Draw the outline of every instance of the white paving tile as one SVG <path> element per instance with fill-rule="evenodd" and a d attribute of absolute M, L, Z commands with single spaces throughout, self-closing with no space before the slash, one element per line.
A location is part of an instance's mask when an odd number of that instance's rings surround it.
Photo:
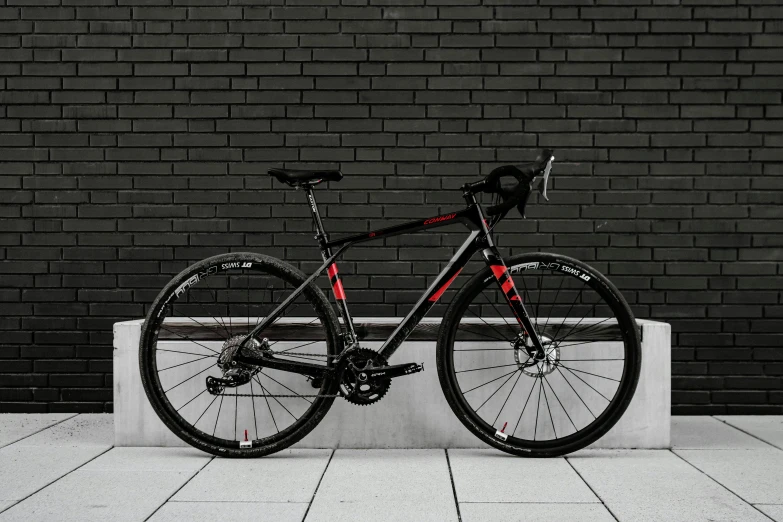
<path fill-rule="evenodd" d="M 755 507 L 763 512 L 775 521 L 778 522 L 783 522 L 783 505 L 756 505 Z"/>
<path fill-rule="evenodd" d="M 502 502 L 523 503 L 528 502 L 561 503 L 577 502 L 586 503 L 596 503 L 600 502 L 565 459 L 528 459 L 510 456 L 495 450 L 448 450 L 458 502 Z M 537 477 L 541 478 L 545 477 L 546 483 L 553 485 L 540 488 L 533 486 L 537 481 Z"/>
<path fill-rule="evenodd" d="M 721 521 L 738 521 L 749 522 L 767 520 L 762 514 L 708 477 L 669 451 L 629 450 L 586 450 L 569 457 L 569 461 L 619 520 L 624 521 Z M 721 455 L 728 450 L 720 450 Z"/>
<path fill-rule="evenodd" d="M 783 451 L 772 448 L 760 450 L 676 450 L 677 454 L 751 504 L 783 504 Z"/>
<path fill-rule="evenodd" d="M 445 452 L 441 450 L 338 450 L 331 461 L 308 514 L 306 521 L 360 520 L 368 519 L 382 522 L 416 520 L 458 520 Z"/>
<path fill-rule="evenodd" d="M 739 449 L 770 448 L 768 444 L 741 431 L 717 419 L 707 416 L 672 416 L 671 433 L 672 447 L 679 449 Z"/>
<path fill-rule="evenodd" d="M 164 505 L 150 518 L 148 522 L 213 522 L 217 520 L 240 520 L 244 522 L 301 522 L 308 507 L 308 503 L 273 503 L 241 502 L 169 502 Z"/>
<path fill-rule="evenodd" d="M 577 521 L 582 522 L 611 522 L 615 520 L 606 508 L 600 504 L 566 504 L 562 503 L 552 504 L 518 503 L 460 503 L 460 511 L 462 522 L 484 522 L 488 521 L 521 522 Z"/>
<path fill-rule="evenodd" d="M 109 446 L 113 445 L 114 430 L 113 423 L 113 416 L 109 414 L 80 414 L 24 439 L 15 444 L 28 446 L 33 445 L 61 446 L 86 445 Z"/>
<path fill-rule="evenodd" d="M 783 450 L 783 416 L 717 416 L 715 417 L 730 424 Z"/>
<path fill-rule="evenodd" d="M 0 501 L 0 512 L 1 512 L 8 508 L 16 503 L 16 501 Z"/>
<path fill-rule="evenodd" d="M 361 521 L 384 522 L 404 522 L 419 521 L 458 522 L 458 517 L 455 504 L 452 497 L 451 502 L 421 502 L 380 500 L 354 501 L 345 502 L 322 500 L 316 499 L 309 511 L 305 522 L 340 522 Z M 362 485 L 356 484 L 355 489 L 360 490 Z"/>
<path fill-rule="evenodd" d="M 339 502 L 362 502 L 395 501 L 417 503 L 438 503 L 445 502 L 454 505 L 454 500 L 445 452 L 441 450 L 337 450 L 325 474 L 315 500 Z"/>
<path fill-rule="evenodd" d="M 141 471 L 145 470 L 154 471 L 191 471 L 195 472 L 203 468 L 212 457 L 207 454 L 191 448 L 124 447 L 123 447 L 121 448 L 114 448 L 82 467 L 85 470 L 130 470 Z"/>
<path fill-rule="evenodd" d="M 0 500 L 20 500 L 58 479 L 109 449 L 109 446 L 77 446 L 73 447 L 51 446 L 26 446 L 16 443 L 0 449 Z"/>
<path fill-rule="evenodd" d="M 29 436 L 50 426 L 76 415 L 72 413 L 67 414 L 0 414 L 0 447 L 12 443 Z"/>
<path fill-rule="evenodd" d="M 232 501 L 255 502 L 310 502 L 332 452 L 326 450 L 286 450 L 260 459 L 214 459 L 171 500 L 177 501 Z"/>
<path fill-rule="evenodd" d="M 141 521 L 149 516 L 192 476 L 193 472 L 164 472 L 120 470 L 116 471 L 97 470 L 93 471 L 77 470 L 36 494 L 0 514 L 0 522 L 42 520 L 55 520 L 65 522 L 114 521 Z"/>

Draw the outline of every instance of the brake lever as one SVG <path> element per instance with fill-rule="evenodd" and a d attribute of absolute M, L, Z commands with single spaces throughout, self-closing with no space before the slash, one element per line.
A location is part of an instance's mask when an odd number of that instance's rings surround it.
<path fill-rule="evenodd" d="M 539 192 L 546 201 L 550 201 L 549 200 L 546 193 L 547 191 L 548 178 L 550 174 L 553 160 L 554 160 L 554 156 L 550 156 L 544 171 L 543 178 L 542 182 L 538 186 Z"/>

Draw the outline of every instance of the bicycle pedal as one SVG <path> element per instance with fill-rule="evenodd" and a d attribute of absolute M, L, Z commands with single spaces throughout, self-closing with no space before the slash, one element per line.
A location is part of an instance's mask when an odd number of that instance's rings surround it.
<path fill-rule="evenodd" d="M 388 379 L 420 372 L 423 371 L 423 364 L 413 363 L 407 363 L 405 364 L 382 366 L 365 370 L 364 371 L 367 375 L 368 379 L 372 380 L 381 379 Z"/>

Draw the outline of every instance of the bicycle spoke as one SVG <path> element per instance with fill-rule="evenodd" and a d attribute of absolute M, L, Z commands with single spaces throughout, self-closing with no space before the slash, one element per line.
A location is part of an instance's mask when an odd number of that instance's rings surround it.
<path fill-rule="evenodd" d="M 213 429 L 213 433 L 212 434 L 214 438 L 216 430 L 218 424 L 219 418 L 220 413 L 222 409 L 222 406 L 225 395 L 221 395 L 221 398 L 218 411 L 216 418 L 215 425 Z"/>
<path fill-rule="evenodd" d="M 498 414 L 492 424 L 494 426 L 497 422 L 503 410 L 521 377 L 523 372 L 519 372 L 519 374 L 512 387 L 507 397 L 503 403 L 498 413 Z"/>
<path fill-rule="evenodd" d="M 578 299 L 580 294 L 578 292 L 574 299 L 565 315 L 564 314 L 563 320 L 558 327 L 558 328 L 552 337 L 553 343 L 557 338 L 557 336 L 561 329 L 574 305 Z M 586 281 L 580 289 L 580 291 L 583 290 L 586 285 Z"/>
<path fill-rule="evenodd" d="M 282 383 L 278 381 L 264 372 L 260 372 L 260 373 L 278 384 L 294 394 L 298 396 L 297 397 L 302 399 L 311 404 L 312 404 L 313 401 L 311 401 Z"/>
<path fill-rule="evenodd" d="M 507 378 L 495 391 L 475 410 L 473 410 L 477 412 L 499 391 L 499 390 L 503 388 L 503 386 L 514 376 L 512 375 Z"/>
<path fill-rule="evenodd" d="M 537 434 L 537 427 L 540 407 L 541 389 L 543 385 L 543 379 L 541 379 L 541 373 L 539 370 L 539 390 L 537 402 L 536 418 L 534 430 L 534 441 L 536 440 Z"/>
<path fill-rule="evenodd" d="M 504 374 L 499 377 L 495 378 L 480 385 L 474 387 L 466 391 L 462 391 L 463 394 L 466 394 L 474 390 L 479 388 L 496 381 L 502 378 L 512 374 L 519 370 L 516 369 L 508 373 Z"/>
<path fill-rule="evenodd" d="M 488 369 L 499 368 L 504 367 L 515 366 L 518 364 L 514 363 L 513 364 L 509 364 L 496 366 L 493 366 L 481 368 L 466 370 L 457 371 L 454 373 L 463 373 L 477 371 Z"/>
<path fill-rule="evenodd" d="M 235 430 L 234 435 L 234 439 L 237 440 L 237 427 L 238 407 L 238 395 L 236 389 L 235 390 L 235 421 L 234 426 Z"/>
<path fill-rule="evenodd" d="M 565 408 L 563 404 L 560 400 L 551 384 L 546 377 L 547 376 L 544 376 L 544 380 L 549 387 L 557 401 L 560 405 L 569 420 L 574 428 L 575 432 L 579 430 L 577 428 L 576 426 Z"/>
<path fill-rule="evenodd" d="M 278 427 L 269 402 L 268 397 L 269 394 L 257 378 L 254 375 L 253 379 L 255 379 L 257 383 L 261 386 L 262 391 L 264 394 L 264 398 L 268 407 L 268 409 L 277 433 L 278 433 L 279 435 L 280 431 Z"/>
<path fill-rule="evenodd" d="M 557 368 L 557 366 L 561 366 L 571 373 L 571 374 L 590 388 L 597 393 L 606 400 L 610 402 L 611 402 L 611 400 L 605 396 L 599 391 L 580 377 L 570 369 L 567 367 L 560 365 L 556 365 Z"/>
<path fill-rule="evenodd" d="M 251 379 L 249 384 L 251 389 L 251 398 L 250 396 L 251 402 L 253 409 L 253 415 L 255 430 L 255 440 L 259 440 L 258 431 L 258 427 L 256 411 L 255 398 L 255 393 L 253 387 L 253 380 Z"/>
<path fill-rule="evenodd" d="M 194 428 L 195 427 L 206 412 L 217 399 L 217 396 L 214 396 L 213 400 L 211 401 L 207 407 L 202 413 L 199 417 L 193 424 Z"/>
<path fill-rule="evenodd" d="M 564 365 L 562 365 L 558 363 L 557 366 L 560 366 L 569 370 L 578 372 L 590 375 L 608 380 L 610 380 L 616 382 L 620 382 L 619 380 L 604 376 L 581 370 L 573 368 L 570 368 Z"/>
<path fill-rule="evenodd" d="M 535 380 L 533 384 L 534 385 L 532 385 L 528 396 L 526 400 L 522 410 L 520 413 L 518 420 L 512 433 L 512 436 L 515 436 L 516 430 L 517 430 L 522 417 L 534 390 L 536 386 L 535 385 Z"/>
<path fill-rule="evenodd" d="M 481 332 L 477 331 L 470 330 L 467 328 L 463 326 L 458 326 L 458 330 L 462 330 L 472 334 L 477 335 L 498 341 L 499 342 L 508 342 L 506 339 L 498 338 L 494 336 L 491 336 Z"/>
<path fill-rule="evenodd" d="M 182 381 L 176 385 L 164 391 L 164 393 L 167 393 L 172 390 L 194 378 L 203 373 L 213 368 L 215 366 L 214 365 L 210 363 L 208 367 L 194 375 Z"/>
<path fill-rule="evenodd" d="M 160 352 L 167 352 L 185 354 L 199 356 L 205 356 L 205 354 L 201 354 L 192 352 L 186 352 L 174 350 L 164 349 L 158 348 L 157 351 Z M 219 356 L 217 355 L 206 355 L 206 357 L 211 357 L 216 358 Z"/>
<path fill-rule="evenodd" d="M 203 390 L 192 398 L 187 402 L 175 410 L 178 412 L 197 398 L 207 391 L 206 387 L 204 390 Z"/>
<path fill-rule="evenodd" d="M 552 306 L 550 307 L 550 311 L 546 319 L 546 322 L 542 330 L 543 331 L 545 332 L 548 325 L 548 322 L 553 313 L 554 307 L 556 303 L 559 293 L 565 280 L 565 277 L 560 277 L 560 284 L 557 291 L 552 303 Z"/>
<path fill-rule="evenodd" d="M 492 325 L 485 320 L 474 312 L 468 308 L 467 307 L 467 311 L 468 311 L 483 322 L 485 324 L 489 327 L 493 329 L 499 336 L 500 334 L 501 340 L 503 340 L 509 342 L 511 342 L 511 340 L 507 338 L 499 331 Z"/>
<path fill-rule="evenodd" d="M 296 416 L 293 415 L 287 407 L 283 405 L 281 401 L 273 394 L 268 395 L 283 408 L 294 420 L 294 421 L 298 420 Z M 264 393 L 268 393 L 266 387 L 265 389 L 262 384 L 262 388 L 264 391 Z M 257 383 L 261 384 L 255 375 L 253 378 L 257 379 Z"/>
<path fill-rule="evenodd" d="M 594 419 L 598 418 L 596 416 L 589 407 L 584 401 L 579 393 L 575 389 L 568 380 L 565 374 L 559 369 L 561 368 L 556 367 L 557 370 L 561 375 L 565 381 L 574 392 L 578 398 L 587 409 L 590 413 Z"/>
<path fill-rule="evenodd" d="M 221 353 L 208 347 L 188 337 L 184 336 L 177 332 L 168 329 L 161 325 L 160 328 L 176 335 L 177 335 L 183 339 L 193 343 L 210 351 L 218 355 Z"/>
<path fill-rule="evenodd" d="M 193 362 L 197 362 L 207 358 L 213 358 L 216 356 L 205 356 L 198 359 L 196 359 L 179 364 L 178 364 L 161 369 L 158 370 L 159 373 L 163 371 L 193 363 Z"/>
<path fill-rule="evenodd" d="M 554 434 L 556 439 L 558 438 L 557 435 L 552 414 L 551 409 L 549 405 L 548 399 L 545 387 L 543 385 L 544 379 L 545 381 L 545 376 L 542 376 L 541 387 L 542 385 L 546 405 L 550 416 L 550 420 L 552 425 Z"/>

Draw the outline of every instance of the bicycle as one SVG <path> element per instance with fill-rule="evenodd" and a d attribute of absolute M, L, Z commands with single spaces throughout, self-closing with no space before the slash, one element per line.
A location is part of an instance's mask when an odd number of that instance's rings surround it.
<path fill-rule="evenodd" d="M 309 277 L 287 262 L 258 253 L 232 253 L 210 257 L 183 270 L 160 293 L 147 314 L 140 338 L 140 368 L 146 396 L 162 421 L 182 440 L 215 456 L 256 457 L 277 452 L 297 442 L 315 428 L 338 396 L 356 405 L 371 405 L 382 399 L 394 378 L 417 373 L 424 368 L 416 363 L 390 365 L 388 361 L 478 251 L 487 266 L 469 279 L 449 304 L 438 331 L 436 360 L 440 385 L 452 410 L 469 431 L 487 444 L 511 454 L 536 457 L 558 456 L 583 448 L 605 434 L 623 415 L 635 391 L 641 365 L 640 334 L 628 304 L 608 279 L 587 264 L 568 257 L 549 253 L 526 253 L 503 260 L 493 240 L 492 229 L 515 206 L 523 215 L 535 181 L 544 201 L 554 156 L 545 149 L 532 164 L 499 166 L 483 179 L 461 186 L 467 208 L 330 241 L 314 198 L 314 186 L 326 181 L 338 182 L 343 176 L 339 171 L 270 169 L 269 174 L 286 185 L 305 192 L 323 262 Z M 467 238 L 378 351 L 361 347 L 335 260 L 350 247 L 359 243 L 437 228 L 460 222 L 470 230 Z M 322 273 L 327 272 L 337 310 L 314 282 Z M 493 204 L 484 211 L 476 195 L 493 194 Z"/>

